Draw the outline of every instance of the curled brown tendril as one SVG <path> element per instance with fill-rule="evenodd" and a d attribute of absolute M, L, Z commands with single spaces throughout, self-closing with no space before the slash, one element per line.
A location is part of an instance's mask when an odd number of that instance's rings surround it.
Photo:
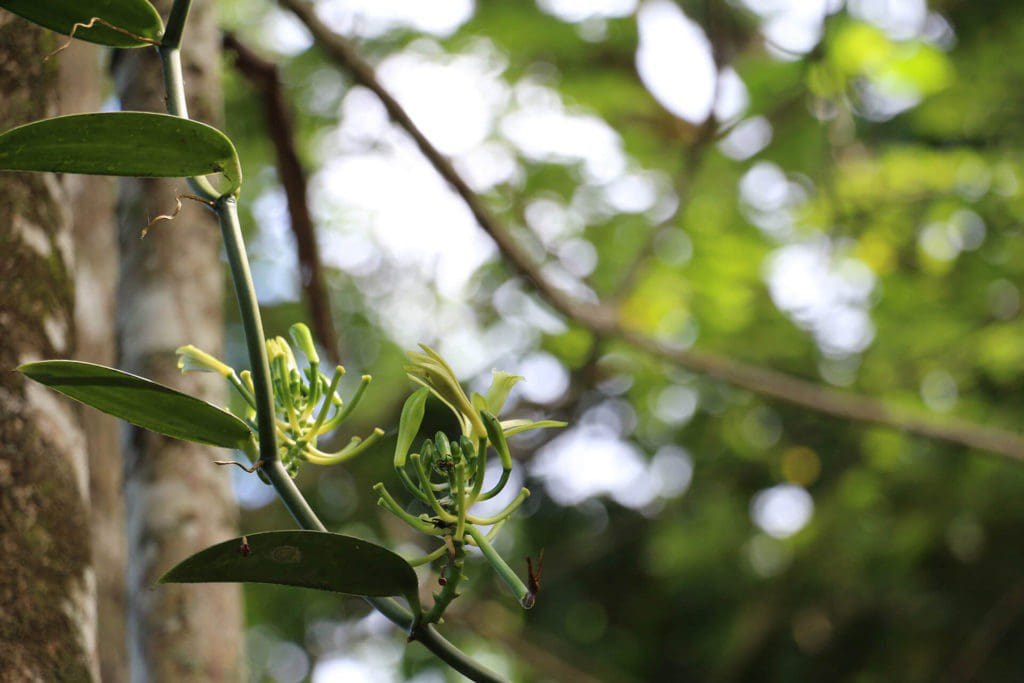
<path fill-rule="evenodd" d="M 145 37 L 134 34 L 99 17 L 93 17 L 87 22 L 79 22 L 74 24 L 68 35 L 67 41 L 44 57 L 43 60 L 45 62 L 68 48 L 74 40 L 76 32 L 80 29 L 89 29 L 93 28 L 98 24 L 136 40 L 153 45 L 159 45 L 158 41 Z"/>

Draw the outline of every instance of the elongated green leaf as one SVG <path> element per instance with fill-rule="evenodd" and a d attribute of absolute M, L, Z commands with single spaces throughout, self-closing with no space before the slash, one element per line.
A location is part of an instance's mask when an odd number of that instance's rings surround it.
<path fill-rule="evenodd" d="M 248 443 L 251 433 L 246 424 L 233 415 L 207 402 L 137 376 L 100 365 L 71 360 L 54 360 L 24 364 L 17 369 L 28 377 L 80 402 L 144 428 L 172 437 L 227 448 L 242 448 Z"/>
<path fill-rule="evenodd" d="M 140 112 L 108 112 L 65 116 L 42 120 L 12 129 L 0 135 L 0 170 L 73 173 L 141 177 L 186 177 L 221 173 L 228 186 L 224 192 L 233 192 L 241 184 L 241 172 L 236 151 L 230 140 L 218 130 L 201 123 L 164 114 Z"/>
<path fill-rule="evenodd" d="M 419 610 L 418 583 L 414 570 L 403 558 L 387 549 L 364 540 L 333 533 L 294 530 L 258 533 L 224 542 L 205 549 L 181 562 L 160 579 L 161 583 L 239 582 L 248 583 L 266 583 L 310 588 L 353 595 L 378 597 L 391 596 L 405 596 L 416 614 Z"/>
<path fill-rule="evenodd" d="M 75 38 L 113 47 L 129 48 L 151 45 L 158 42 L 163 32 L 163 25 L 159 15 L 147 0 L 0 0 L 0 7 L 42 26 L 69 36 L 73 29 Z M 93 26 L 85 28 L 90 22 Z"/>

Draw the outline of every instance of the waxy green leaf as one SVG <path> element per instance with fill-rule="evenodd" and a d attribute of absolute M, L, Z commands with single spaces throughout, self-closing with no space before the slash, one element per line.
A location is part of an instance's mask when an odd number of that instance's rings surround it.
<path fill-rule="evenodd" d="M 73 173 L 141 177 L 189 177 L 220 173 L 226 182 L 225 193 L 234 192 L 241 184 L 241 171 L 236 151 L 232 143 L 223 133 L 205 124 L 165 114 L 138 112 L 107 112 L 56 117 L 24 125 L 0 134 L 0 170 Z"/>
<path fill-rule="evenodd" d="M 108 46 L 123 48 L 139 47 L 157 44 L 163 32 L 163 22 L 154 7 L 146 0 L 0 0 L 1 7 L 34 23 L 66 35 L 74 34 L 75 38 Z M 84 27 L 92 23 L 90 28 Z"/>
<path fill-rule="evenodd" d="M 235 416 L 209 403 L 138 376 L 96 364 L 67 360 L 52 360 L 24 364 L 17 369 L 31 379 L 47 386 L 73 399 L 141 427 L 175 438 L 228 448 L 244 448 L 250 441 L 251 433 L 247 425 Z"/>
<path fill-rule="evenodd" d="M 409 601 L 414 613 L 419 613 L 418 582 L 414 570 L 403 558 L 387 549 L 364 540 L 333 533 L 295 530 L 265 532 L 231 540 L 207 548 L 181 562 L 160 579 L 160 583 L 190 583 L 223 582 L 266 583 L 302 587 L 368 597 L 403 596 Z"/>

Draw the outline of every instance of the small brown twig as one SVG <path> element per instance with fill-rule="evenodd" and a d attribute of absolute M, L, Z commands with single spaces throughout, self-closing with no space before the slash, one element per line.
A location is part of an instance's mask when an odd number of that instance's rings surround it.
<path fill-rule="evenodd" d="M 253 473 L 260 469 L 264 463 L 264 460 L 259 460 L 250 467 L 248 467 L 237 461 L 214 461 L 214 464 L 221 466 L 228 466 L 232 465 L 237 466 L 249 474 Z"/>
<path fill-rule="evenodd" d="M 175 219 L 182 209 L 182 204 L 181 199 L 188 199 L 202 203 L 211 206 L 215 205 L 211 201 L 193 194 L 180 194 L 175 197 L 176 202 L 176 206 L 172 213 L 159 215 L 152 219 L 142 230 L 140 235 L 140 239 L 144 239 L 147 235 L 149 231 L 156 223 L 164 221 L 171 221 Z"/>

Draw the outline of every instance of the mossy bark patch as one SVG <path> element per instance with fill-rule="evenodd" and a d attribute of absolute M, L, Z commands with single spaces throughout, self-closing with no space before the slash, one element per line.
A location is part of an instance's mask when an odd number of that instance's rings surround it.
<path fill-rule="evenodd" d="M 5 341 L 0 347 L 0 577 L 0 680 L 88 681 L 96 677 L 91 640 L 94 627 L 90 569 L 89 513 L 83 484 L 84 456 L 73 411 L 56 401 L 34 401 L 20 375 L 11 371 L 20 361 L 66 353 L 73 342 L 73 293 L 66 252 L 60 245 L 68 240 L 61 188 L 55 178 L 0 173 L 0 331 Z M 42 59 L 54 46 L 53 36 L 8 14 L 0 15 L 0 129 L 51 115 L 57 98 L 54 68 Z"/>

